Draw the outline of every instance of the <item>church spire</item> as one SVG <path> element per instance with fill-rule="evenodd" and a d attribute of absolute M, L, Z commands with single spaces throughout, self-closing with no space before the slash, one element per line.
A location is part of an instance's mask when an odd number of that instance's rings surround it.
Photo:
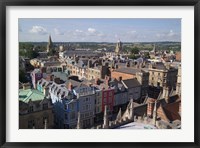
<path fill-rule="evenodd" d="M 51 49 L 52 51 L 53 45 L 53 41 L 52 43 L 51 35 L 49 35 L 49 37 L 47 47 L 47 51 L 48 53 Z"/>

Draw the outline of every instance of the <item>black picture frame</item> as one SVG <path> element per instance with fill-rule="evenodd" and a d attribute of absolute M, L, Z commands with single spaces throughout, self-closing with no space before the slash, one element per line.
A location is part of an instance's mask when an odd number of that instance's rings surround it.
<path fill-rule="evenodd" d="M 200 121 L 200 108 L 199 110 L 200 101 L 199 81 L 200 70 L 199 65 L 200 67 L 200 51 L 199 53 L 200 45 L 200 0 L 122 0 L 109 0 L 105 1 L 97 0 L 1 0 L 0 5 L 0 72 L 0 132 L 0 147 L 11 147 L 15 148 L 22 147 L 72 147 L 76 148 L 79 147 L 95 147 L 99 148 L 102 147 L 106 148 L 107 147 L 140 147 L 182 147 L 195 148 L 200 147 L 200 127 L 199 129 Z M 37 143 L 18 143 L 6 142 L 6 7 L 9 6 L 194 6 L 194 12 L 195 10 L 194 18 L 195 38 L 194 43 L 195 41 L 195 56 L 194 63 L 195 69 L 194 74 L 195 72 L 195 84 L 194 88 L 195 98 L 194 111 L 195 119 L 194 123 L 195 131 L 195 141 L 190 143 L 191 142 L 179 143 L 181 142 L 165 143 L 161 142 L 145 143 L 132 142 L 124 143 L 123 142 L 117 143 L 106 142 L 100 143 L 79 143 L 81 142 L 73 143 L 46 143 L 48 142 L 41 143 L 35 142 Z"/>

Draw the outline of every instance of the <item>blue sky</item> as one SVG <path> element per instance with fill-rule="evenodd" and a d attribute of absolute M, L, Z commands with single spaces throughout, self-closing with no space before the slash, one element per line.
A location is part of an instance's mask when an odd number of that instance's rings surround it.
<path fill-rule="evenodd" d="M 27 18 L 19 18 L 19 41 L 26 42 L 26 41 L 37 42 L 48 41 L 48 36 L 51 35 L 53 42 L 116 42 L 119 38 L 123 42 L 146 42 L 169 41 L 181 41 L 181 19 L 144 19 L 122 18 L 117 18 L 99 19 L 93 18 L 89 19 L 81 18 L 67 19 L 69 18 L 63 19 L 49 19 Z"/>

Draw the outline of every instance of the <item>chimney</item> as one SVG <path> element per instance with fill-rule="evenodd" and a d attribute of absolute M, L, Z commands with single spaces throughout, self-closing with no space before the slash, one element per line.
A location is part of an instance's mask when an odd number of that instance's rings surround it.
<path fill-rule="evenodd" d="M 122 76 L 119 76 L 118 79 L 118 81 L 122 81 Z"/>
<path fill-rule="evenodd" d="M 49 88 L 45 86 L 43 92 L 44 95 L 47 96 L 48 96 Z"/>
<path fill-rule="evenodd" d="M 31 87 L 29 83 L 23 83 L 23 90 L 30 89 Z"/>
<path fill-rule="evenodd" d="M 147 115 L 150 117 L 152 117 L 153 114 L 154 104 L 155 101 L 154 100 L 150 98 L 149 100 L 150 100 L 147 105 Z"/>
<path fill-rule="evenodd" d="M 118 65 L 116 63 L 114 68 L 117 69 L 118 69 Z"/>
<path fill-rule="evenodd" d="M 95 80 L 95 84 L 98 85 L 100 84 L 99 79 L 100 78 L 96 78 Z"/>
<path fill-rule="evenodd" d="M 56 77 L 55 76 L 54 81 L 56 84 L 60 84 L 60 78 Z"/>
<path fill-rule="evenodd" d="M 53 81 L 54 79 L 54 75 L 50 75 L 50 81 Z"/>
<path fill-rule="evenodd" d="M 41 67 L 40 71 L 42 72 L 40 73 L 46 73 L 46 69 L 48 68 L 44 67 Z"/>
<path fill-rule="evenodd" d="M 73 88 L 73 86 L 71 82 L 69 82 L 68 86 L 68 90 L 72 90 Z"/>
<path fill-rule="evenodd" d="M 92 66 L 92 61 L 90 60 L 88 60 L 88 68 L 91 68 Z"/>
<path fill-rule="evenodd" d="M 110 77 L 106 75 L 105 77 L 105 81 L 106 85 L 109 85 L 109 83 L 111 79 Z"/>
<path fill-rule="evenodd" d="M 130 63 L 128 62 L 126 62 L 126 67 L 130 67 Z"/>

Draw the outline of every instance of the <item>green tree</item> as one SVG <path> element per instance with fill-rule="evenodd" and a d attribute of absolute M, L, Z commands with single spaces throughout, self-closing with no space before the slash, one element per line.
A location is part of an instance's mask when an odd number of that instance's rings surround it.
<path fill-rule="evenodd" d="M 19 81 L 23 83 L 27 82 L 25 75 L 25 71 L 24 70 L 20 68 L 19 71 Z"/>
<path fill-rule="evenodd" d="M 134 54 L 138 54 L 139 53 L 139 49 L 136 47 L 135 47 L 131 49 L 131 53 Z"/>

